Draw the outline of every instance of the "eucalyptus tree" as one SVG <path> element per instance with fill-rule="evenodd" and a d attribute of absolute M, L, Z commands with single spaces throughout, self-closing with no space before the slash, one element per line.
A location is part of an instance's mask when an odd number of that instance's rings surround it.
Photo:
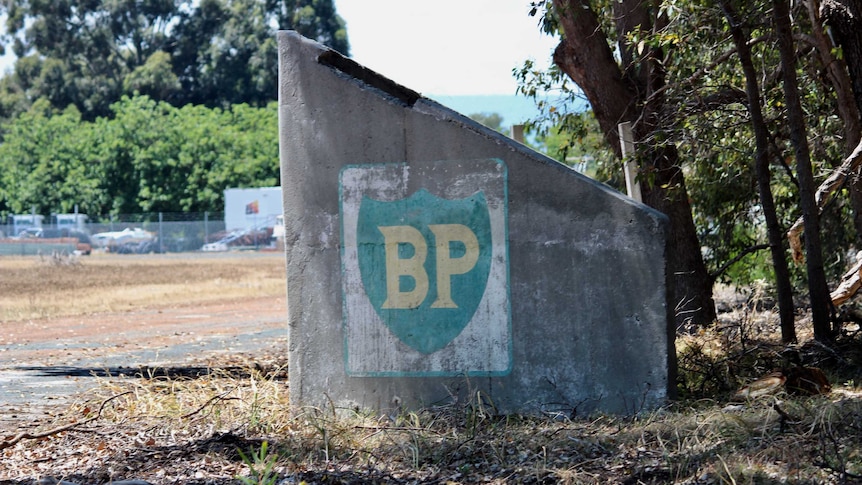
<path fill-rule="evenodd" d="M 809 292 L 814 333 L 819 340 L 829 340 L 831 336 L 831 322 L 829 293 L 825 274 L 822 251 L 819 212 L 815 198 L 816 187 L 807 137 L 807 132 L 795 65 L 795 48 L 790 13 L 790 6 L 786 0 L 772 0 L 772 8 L 778 47 L 782 64 L 782 82 L 787 108 L 787 120 L 789 124 L 790 138 L 794 148 L 799 189 L 800 206 L 804 222 L 806 259 Z"/>
<path fill-rule="evenodd" d="M 818 9 L 815 1 L 810 2 L 822 19 L 823 23 L 827 26 L 829 38 L 833 39 L 840 52 L 839 60 L 845 60 L 852 83 L 852 89 L 858 112 L 862 112 L 862 0 L 822 0 Z"/>
<path fill-rule="evenodd" d="M 783 268 L 789 253 L 777 234 L 786 230 L 801 216 L 801 196 L 799 170 L 792 141 L 808 140 L 814 182 L 822 181 L 854 147 L 859 110 L 846 108 L 846 67 L 842 67 L 841 50 L 824 42 L 816 0 L 794 4 L 793 57 L 781 62 L 771 2 L 688 1 L 642 2 L 559 1 L 534 2 L 535 13 L 543 12 L 542 27 L 563 37 L 555 53 L 556 65 L 547 72 L 536 72 L 528 62 L 519 72 L 522 92 L 535 95 L 556 86 L 573 96 L 587 96 L 609 147 L 619 152 L 615 123 L 625 119 L 635 119 L 641 181 L 656 195 L 664 193 L 664 200 L 648 202 L 661 210 L 673 204 L 673 194 L 684 194 L 691 200 L 690 213 L 696 228 L 697 251 L 688 244 L 694 255 L 702 248 L 709 270 L 704 285 L 718 279 L 743 286 L 767 278 L 778 289 L 785 340 L 792 340 L 792 305 Z M 811 228 L 823 237 L 823 252 L 830 255 L 825 275 L 834 277 L 843 273 L 845 251 L 854 243 L 853 213 L 861 213 L 854 199 L 859 189 L 839 181 L 832 186 L 845 188 L 840 197 L 831 197 L 821 220 L 824 230 Z M 800 291 L 803 286 L 818 285 L 816 304 L 823 305 L 822 277 L 792 265 L 788 272 Z M 794 133 L 787 119 L 787 99 L 796 92 L 805 117 L 805 131 Z M 572 138 L 584 136 L 576 118 L 553 106 L 546 111 L 559 119 L 559 124 Z M 733 4 L 741 13 L 732 29 L 720 6 Z M 755 73 L 747 75 L 734 57 L 745 53 Z M 783 90 L 786 70 L 796 74 L 798 87 Z M 825 3 L 859 4 L 859 0 L 831 0 Z M 753 91 L 746 77 L 754 77 L 759 83 Z M 759 122 L 754 123 L 756 104 L 762 109 Z M 771 247 L 771 262 L 760 251 Z M 817 337 L 824 335 L 822 323 Z"/>
<path fill-rule="evenodd" d="M 780 325 L 783 341 L 788 343 L 797 341 L 795 328 L 793 295 L 786 253 L 786 246 L 783 231 L 777 215 L 772 189 L 772 178 L 770 164 L 770 137 L 769 128 L 764 118 L 761 93 L 758 78 L 758 73 L 753 60 L 750 46 L 752 26 L 747 24 L 744 19 L 751 18 L 749 11 L 739 12 L 731 0 L 721 0 L 721 8 L 727 21 L 745 81 L 745 90 L 750 121 L 755 141 L 754 164 L 760 203 L 766 228 L 766 234 L 775 276 L 776 291 L 778 299 Z M 747 2 L 741 6 L 747 7 Z"/>
<path fill-rule="evenodd" d="M 644 202 L 669 216 L 667 276 L 669 303 L 673 305 L 677 324 L 688 322 L 703 324 L 713 323 L 716 315 L 712 294 L 713 283 L 705 265 L 693 220 L 689 196 L 680 162 L 679 150 L 667 134 L 669 126 L 664 116 L 667 67 L 675 62 L 673 50 L 667 44 L 648 42 L 647 36 L 667 29 L 670 18 L 665 10 L 654 7 L 654 3 L 637 0 L 602 1 L 572 0 L 534 1 L 534 14 L 541 10 L 544 30 L 560 35 L 561 41 L 553 54 L 556 67 L 577 85 L 589 102 L 608 143 L 620 157 L 617 124 L 624 121 L 632 122 Z"/>
<path fill-rule="evenodd" d="M 6 41 L 11 43 L 21 69 L 16 64 L 15 79 L 31 101 L 43 97 L 60 110 L 73 103 L 87 120 L 109 113 L 109 105 L 121 97 L 124 78 L 137 67 L 143 65 L 152 54 L 165 48 L 170 41 L 169 27 L 178 12 L 181 2 L 172 0 L 123 0 L 108 2 L 96 2 L 84 0 L 22 0 L 3 3 L 7 16 Z"/>

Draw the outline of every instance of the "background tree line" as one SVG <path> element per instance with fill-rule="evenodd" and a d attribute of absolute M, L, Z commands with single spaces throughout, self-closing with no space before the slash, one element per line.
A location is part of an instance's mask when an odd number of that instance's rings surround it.
<path fill-rule="evenodd" d="M 6 33 L 1 40 L 3 49 L 10 48 L 18 58 L 13 72 L 0 80 L 0 119 L 11 119 L 30 108 L 37 99 L 44 99 L 59 110 L 75 105 L 84 120 L 92 121 L 100 116 L 112 116 L 111 105 L 125 95 L 141 94 L 177 106 L 192 104 L 224 108 L 240 103 L 261 107 L 277 97 L 277 49 L 274 32 L 279 29 L 292 29 L 348 55 L 349 47 L 344 21 L 336 14 L 332 0 L 126 0 L 104 1 L 80 0 L 11 0 L 0 5 L 0 13 L 6 14 Z"/>
<path fill-rule="evenodd" d="M 277 142 L 277 56 L 275 30 L 294 29 L 347 55 L 349 48 L 344 22 L 335 12 L 332 0 L 127 0 L 109 1 L 75 0 L 24 0 L 3 2 L 0 11 L 8 17 L 1 47 L 11 48 L 17 57 L 14 69 L 0 79 L 0 217 L 16 213 L 70 211 L 77 204 L 80 211 L 95 215 L 160 211 L 221 211 L 224 188 L 277 185 L 280 181 Z"/>

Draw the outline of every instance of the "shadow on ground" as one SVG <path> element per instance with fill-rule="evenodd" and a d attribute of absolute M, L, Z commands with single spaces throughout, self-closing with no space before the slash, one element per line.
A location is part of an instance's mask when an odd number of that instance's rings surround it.
<path fill-rule="evenodd" d="M 41 377 L 63 377 L 138 378 L 145 379 L 164 378 L 175 379 L 179 378 L 192 379 L 211 376 L 215 377 L 246 378 L 257 375 L 270 379 L 287 381 L 288 377 L 287 369 L 255 365 L 250 367 L 244 366 L 211 367 L 205 366 L 145 366 L 89 367 L 67 366 L 22 366 L 10 368 L 17 371 L 28 372 Z"/>

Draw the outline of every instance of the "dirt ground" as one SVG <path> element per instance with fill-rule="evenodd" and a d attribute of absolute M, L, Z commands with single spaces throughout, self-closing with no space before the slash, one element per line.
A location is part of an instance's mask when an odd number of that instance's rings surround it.
<path fill-rule="evenodd" d="M 286 306 L 284 297 L 278 298 L 263 297 L 221 302 L 207 302 L 161 309 L 146 309 L 68 317 L 37 319 L 20 322 L 3 329 L 0 339 L 0 369 L 25 364 L 37 364 L 47 366 L 69 366 L 78 363 L 110 358 L 115 355 L 126 353 L 131 349 L 161 349 L 198 343 L 212 336 L 231 336 L 273 329 L 286 331 Z M 201 358 L 197 355 L 188 357 Z"/>
<path fill-rule="evenodd" d="M 104 256 L 81 260 L 74 267 L 58 268 L 30 259 L 0 258 L 0 286 L 8 286 L 4 292 L 6 309 L 0 307 L 0 435 L 37 421 L 54 408 L 65 406 L 79 394 L 97 385 L 98 378 L 139 373 L 143 369 L 193 369 L 240 354 L 253 358 L 256 352 L 286 353 L 287 314 L 282 255 L 249 253 L 230 255 L 153 255 L 149 258 L 114 256 Z M 92 293 L 98 289 L 100 300 L 86 308 L 123 308 L 119 311 L 99 311 L 81 314 L 74 302 L 65 303 L 59 311 L 51 303 L 68 297 L 62 295 Z M 16 302 L 23 300 L 29 306 L 28 311 L 41 317 L 1 318 Z"/>
<path fill-rule="evenodd" d="M 773 310 L 756 311 L 753 297 L 730 301 L 717 324 L 677 338 L 680 377 L 678 389 L 689 397 L 640 416 L 499 416 L 483 397 L 389 416 L 331 406 L 289 412 L 284 265 L 280 255 L 200 256 L 162 255 L 117 260 L 94 258 L 69 267 L 0 258 L 0 484 L 104 484 L 127 480 L 126 485 L 272 483 L 286 484 L 435 483 L 645 483 L 715 484 L 722 483 L 862 483 L 862 394 L 857 383 L 862 360 L 858 328 L 843 336 L 833 349 L 809 342 L 787 349 L 773 336 L 777 319 Z M 822 366 L 834 388 L 829 395 L 797 396 L 783 391 L 746 402 L 728 402 L 735 387 L 771 371 L 784 350 L 795 351 L 806 365 Z M 800 312 L 798 324 L 802 335 L 810 335 L 809 320 Z M 79 302 L 83 283 L 90 298 Z"/>

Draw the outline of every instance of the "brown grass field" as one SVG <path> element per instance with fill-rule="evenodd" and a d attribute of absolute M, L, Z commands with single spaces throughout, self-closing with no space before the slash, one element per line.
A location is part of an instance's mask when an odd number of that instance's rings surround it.
<path fill-rule="evenodd" d="M 0 322 L 5 323 L 37 318 L 49 318 L 111 312 L 218 301 L 226 301 L 251 297 L 284 297 L 286 289 L 284 260 L 281 252 L 259 253 L 136 255 L 121 255 L 101 253 L 74 258 L 32 257 L 0 257 Z"/>
<path fill-rule="evenodd" d="M 105 483 L 135 479 L 154 484 L 254 483 L 258 484 L 463 483 L 779 484 L 862 483 L 862 346 L 858 332 L 848 332 L 830 349 L 806 340 L 794 348 L 807 364 L 823 368 L 834 387 L 830 394 L 806 397 L 779 392 L 745 402 L 729 402 L 733 390 L 781 365 L 782 346 L 776 336 L 777 317 L 769 310 L 755 312 L 751 295 L 739 301 L 712 327 L 677 339 L 680 399 L 661 409 L 630 416 L 500 416 L 485 398 L 393 415 L 328 407 L 289 411 L 287 371 L 284 355 L 227 355 L 206 362 L 208 371 L 193 375 L 165 372 L 129 378 L 100 378 L 98 389 L 14 429 L 0 429 L 0 483 Z M 0 330 L 34 320 L 49 321 L 76 315 L 84 319 L 137 311 L 221 302 L 241 302 L 252 296 L 285 297 L 283 258 L 277 254 L 126 256 L 96 255 L 74 262 L 0 257 Z M 806 319 L 800 314 L 801 335 L 806 333 Z"/>

